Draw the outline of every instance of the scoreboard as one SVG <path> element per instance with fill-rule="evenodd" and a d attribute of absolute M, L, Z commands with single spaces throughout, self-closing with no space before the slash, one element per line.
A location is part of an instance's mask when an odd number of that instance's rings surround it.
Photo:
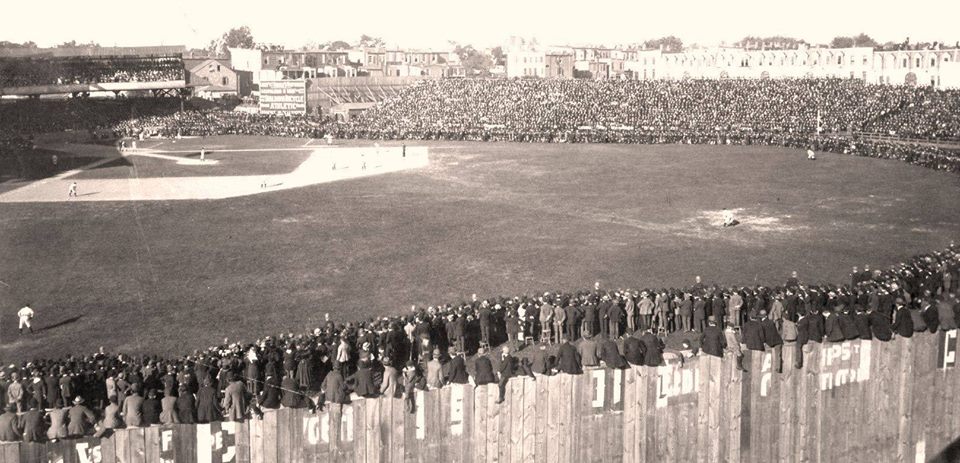
<path fill-rule="evenodd" d="M 259 107 L 261 113 L 270 114 L 305 114 L 307 110 L 307 102 L 306 80 L 279 80 L 277 81 L 260 81 L 260 88 Z"/>

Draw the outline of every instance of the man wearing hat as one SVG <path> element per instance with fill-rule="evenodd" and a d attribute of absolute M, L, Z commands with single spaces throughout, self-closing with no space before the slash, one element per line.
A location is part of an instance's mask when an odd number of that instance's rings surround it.
<path fill-rule="evenodd" d="M 12 404 L 8 404 L 4 410 L 4 413 L 0 417 L 0 441 L 5 442 L 18 442 L 21 440 L 22 436 L 23 427 L 17 414 L 16 406 Z"/>
<path fill-rule="evenodd" d="M 585 333 L 584 337 L 577 347 L 582 367 L 594 367 L 599 365 L 599 347 L 596 340 L 594 339 L 592 335 Z"/>
<path fill-rule="evenodd" d="M 94 413 L 84 404 L 84 400 L 81 396 L 77 396 L 74 400 L 74 404 L 68 412 L 68 423 L 67 430 L 70 437 L 81 437 L 87 434 L 94 424 L 96 417 Z"/>
<path fill-rule="evenodd" d="M 706 354 L 718 357 L 722 357 L 726 346 L 726 339 L 723 333 L 717 325 L 715 317 L 711 315 L 708 319 L 704 332 L 700 336 L 700 342 L 701 350 Z"/>
<path fill-rule="evenodd" d="M 444 386 L 442 371 L 442 365 L 440 361 L 441 350 L 438 348 L 433 349 L 431 360 L 427 362 L 426 369 L 426 385 L 428 389 L 438 389 Z"/>
<path fill-rule="evenodd" d="M 565 339 L 561 344 L 558 351 L 558 356 L 557 367 L 560 372 L 568 374 L 582 374 L 582 368 L 579 356 L 575 347 L 571 344 L 569 340 Z"/>
<path fill-rule="evenodd" d="M 493 368 L 492 363 L 485 353 L 487 352 L 485 348 L 481 347 L 478 351 L 474 364 L 474 381 L 476 385 L 482 385 L 496 382 L 496 379 Z"/>
<path fill-rule="evenodd" d="M 664 345 L 662 340 L 660 339 L 653 333 L 651 328 L 647 328 L 644 333 L 640 336 L 640 340 L 644 347 L 645 356 L 644 365 L 654 367 L 663 365 L 663 353 Z"/>
<path fill-rule="evenodd" d="M 743 325 L 741 328 L 741 335 L 743 342 L 749 350 L 764 351 L 763 332 L 762 326 L 757 318 L 751 316 Z"/>
<path fill-rule="evenodd" d="M 729 314 L 731 324 L 736 327 L 741 326 L 741 309 L 743 305 L 743 300 L 737 289 L 731 289 L 729 298 L 727 302 L 727 310 Z"/>
<path fill-rule="evenodd" d="M 554 308 L 551 304 L 542 297 L 540 297 L 539 319 L 540 331 L 539 342 L 547 344 L 551 344 L 554 337 L 552 333 L 553 326 Z"/>
<path fill-rule="evenodd" d="M 895 301 L 896 308 L 894 314 L 893 330 L 898 335 L 902 337 L 908 338 L 912 337 L 914 330 L 913 319 L 911 315 L 910 310 L 906 307 L 902 298 L 897 298 Z"/>
<path fill-rule="evenodd" d="M 784 343 L 779 332 L 775 321 L 767 316 L 768 314 L 764 311 L 759 312 L 761 316 L 760 325 L 764 344 L 773 350 L 773 363 L 775 371 L 779 374 L 782 370 L 782 347 Z"/>
<path fill-rule="evenodd" d="M 451 347 L 449 354 L 451 358 L 447 363 L 445 367 L 444 378 L 445 383 L 450 384 L 467 384 L 469 381 L 469 376 L 464 358 L 464 354 L 461 352 L 457 352 Z"/>

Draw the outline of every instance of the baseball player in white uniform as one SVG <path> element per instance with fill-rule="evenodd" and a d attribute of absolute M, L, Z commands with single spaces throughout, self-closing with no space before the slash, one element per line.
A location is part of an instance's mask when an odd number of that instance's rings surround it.
<path fill-rule="evenodd" d="M 28 328 L 31 334 L 33 332 L 32 327 L 30 321 L 33 317 L 34 313 L 33 309 L 29 307 L 29 304 L 27 304 L 17 312 L 19 320 L 19 325 L 18 330 L 21 335 L 24 327 Z"/>
<path fill-rule="evenodd" d="M 77 197 L 77 184 L 76 182 L 72 182 L 69 187 L 68 192 L 68 198 L 71 197 Z"/>

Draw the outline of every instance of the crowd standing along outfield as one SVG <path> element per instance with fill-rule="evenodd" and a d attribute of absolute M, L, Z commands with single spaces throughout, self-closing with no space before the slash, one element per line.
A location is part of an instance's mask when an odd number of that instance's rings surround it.
<path fill-rule="evenodd" d="M 795 350 L 789 366 L 775 360 L 775 369 L 803 368 L 804 344 L 864 339 L 886 341 L 919 333 L 956 330 L 960 309 L 956 295 L 960 250 L 953 244 L 948 249 L 924 255 L 883 271 L 854 270 L 848 283 L 812 286 L 794 277 L 777 287 L 722 287 L 698 282 L 686 288 L 649 288 L 641 290 L 549 290 L 534 296 L 500 297 L 415 309 L 409 314 L 348 323 L 329 322 L 309 333 L 269 336 L 251 342 L 220 345 L 177 358 L 139 357 L 105 353 L 56 359 L 37 359 L 2 370 L 0 440 L 39 440 L 82 436 L 122 426 L 243 420 L 269 407 L 307 408 L 350 401 L 350 395 L 406 397 L 407 412 L 415 412 L 415 391 L 450 384 L 498 384 L 502 401 L 510 378 L 519 375 L 580 374 L 584 366 L 626 367 L 631 364 L 652 367 L 698 355 L 692 347 L 666 351 L 661 334 L 696 331 L 702 354 L 739 359 L 741 342 L 750 350 L 773 350 L 778 360 L 785 345 Z M 957 93 L 897 87 L 880 87 L 838 80 L 630 82 L 460 80 L 421 84 L 348 124 L 308 117 L 293 118 L 195 111 L 174 114 L 160 104 L 131 119 L 126 105 L 114 112 L 97 112 L 88 101 L 58 103 L 71 111 L 67 115 L 46 111 L 43 102 L 3 107 L 3 148 L 30 154 L 30 134 L 67 129 L 108 130 L 124 136 L 161 135 L 265 134 L 319 138 L 330 132 L 339 137 L 576 142 L 767 144 L 806 147 L 901 160 L 939 170 L 960 172 L 957 154 L 931 145 L 878 140 L 849 132 L 877 132 L 904 137 L 951 140 L 960 134 Z M 727 325 L 741 328 L 740 338 L 734 335 Z"/>

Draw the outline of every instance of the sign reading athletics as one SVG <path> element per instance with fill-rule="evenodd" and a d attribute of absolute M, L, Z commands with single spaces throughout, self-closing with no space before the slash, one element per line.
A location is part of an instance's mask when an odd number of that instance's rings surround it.
<path fill-rule="evenodd" d="M 305 114 L 307 109 L 306 100 L 306 80 L 281 80 L 279 81 L 261 81 L 260 86 L 260 93 L 259 106 L 261 113 L 272 114 Z"/>

